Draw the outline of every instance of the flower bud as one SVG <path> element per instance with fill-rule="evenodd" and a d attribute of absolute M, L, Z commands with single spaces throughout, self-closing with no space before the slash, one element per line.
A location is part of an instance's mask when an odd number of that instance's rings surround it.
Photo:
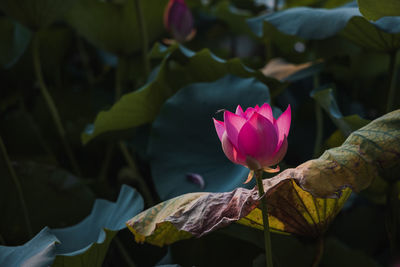
<path fill-rule="evenodd" d="M 171 32 L 175 40 L 181 43 L 190 40 L 194 35 L 195 30 L 193 29 L 194 23 L 193 17 L 191 11 L 187 6 L 184 0 L 170 0 L 165 10 L 164 17 L 164 24 L 166 29 Z"/>

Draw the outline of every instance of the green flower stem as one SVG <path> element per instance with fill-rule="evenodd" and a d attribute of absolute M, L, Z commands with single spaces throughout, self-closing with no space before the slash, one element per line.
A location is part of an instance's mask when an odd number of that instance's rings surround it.
<path fill-rule="evenodd" d="M 261 206 L 263 219 L 264 231 L 265 250 L 266 254 L 266 266 L 269 267 L 273 267 L 271 244 L 268 215 L 267 202 L 262 179 L 263 170 L 258 170 L 256 171 L 255 172 L 255 176 L 259 193 L 259 197 L 261 198 Z"/>
<path fill-rule="evenodd" d="M 312 267 L 318 267 L 322 258 L 324 251 L 324 238 L 321 236 L 319 239 L 318 237 L 315 257 L 312 264 Z"/>
<path fill-rule="evenodd" d="M 397 72 L 396 65 L 397 51 L 390 53 L 389 66 L 390 84 L 387 102 L 386 111 L 387 113 L 391 111 L 393 111 L 395 102 L 394 102 L 396 94 L 396 88 L 397 78 L 396 74 Z"/>
<path fill-rule="evenodd" d="M 323 118 L 322 109 L 317 101 L 315 101 L 315 105 L 316 125 L 316 140 L 315 138 L 313 157 L 316 158 L 320 155 L 322 147 L 323 131 Z M 318 74 L 315 74 L 313 78 L 314 85 L 314 89 L 318 88 L 320 83 Z"/>
<path fill-rule="evenodd" d="M 0 245 L 1 245 L 5 246 L 6 244 L 5 240 L 1 234 L 0 235 Z"/>
<path fill-rule="evenodd" d="M 120 252 L 122 257 L 123 257 L 127 265 L 127 266 L 132 267 L 136 267 L 135 263 L 134 263 L 129 254 L 124 245 L 118 237 L 119 236 L 115 236 L 114 241 L 119 249 Z"/>
<path fill-rule="evenodd" d="M 273 9 L 274 12 L 278 11 L 278 3 L 279 1 L 278 0 L 274 0 L 274 4 Z"/>
<path fill-rule="evenodd" d="M 81 172 L 68 141 L 65 130 L 62 124 L 60 116 L 57 108 L 52 97 L 49 92 L 45 83 L 42 72 L 39 51 L 39 37 L 37 33 L 36 33 L 33 39 L 33 59 L 34 69 L 37 80 L 39 84 L 40 90 L 48 106 L 49 110 L 54 122 L 61 139 L 63 145 L 72 167 L 75 173 L 79 176 L 81 176 Z"/>
<path fill-rule="evenodd" d="M 123 90 L 123 74 L 124 62 L 125 62 L 124 58 L 120 57 L 118 57 L 118 61 L 117 66 L 115 73 L 115 101 L 119 100 L 122 94 Z M 115 144 L 110 142 L 107 146 L 104 159 L 99 174 L 99 181 L 104 182 L 107 180 L 107 173 L 112 156 Z"/>
<path fill-rule="evenodd" d="M 155 202 L 149 189 L 146 183 L 143 179 L 138 170 L 136 166 L 136 162 L 131 155 L 126 145 L 122 140 L 118 144 L 120 150 L 126 161 L 128 165 L 135 175 L 135 181 L 138 185 L 140 193 L 143 195 L 146 204 L 153 206 Z M 120 58 L 118 60 L 118 64 L 116 72 L 116 79 L 115 92 L 117 101 L 121 97 L 121 93 L 123 88 L 123 78 L 122 71 L 124 59 Z"/>
<path fill-rule="evenodd" d="M 147 78 L 150 72 L 150 62 L 148 56 L 148 42 L 149 44 L 146 25 L 140 0 L 134 0 L 136 12 L 137 21 L 139 26 L 141 36 L 142 44 L 142 54 L 146 78 Z"/>
<path fill-rule="evenodd" d="M 135 175 L 133 177 L 135 182 L 138 184 L 138 188 L 141 194 L 142 194 L 146 204 L 150 205 L 148 206 L 152 206 L 156 203 L 155 202 L 149 189 L 147 185 L 137 168 L 135 160 L 132 157 L 127 147 L 124 142 L 120 141 L 119 144 L 120 149 L 128 165 Z"/>
<path fill-rule="evenodd" d="M 400 198 L 399 200 L 400 192 L 400 182 L 392 182 L 388 184 L 386 199 L 387 203 L 386 220 L 386 227 L 390 245 L 391 252 L 393 257 L 397 256 L 399 255 L 395 255 L 400 249 L 399 243 L 400 239 L 400 234 L 398 230 L 398 226 L 400 223 L 400 211 L 399 213 L 400 205 Z"/>
<path fill-rule="evenodd" d="M 20 107 L 26 119 L 27 123 L 28 123 L 35 134 L 39 143 L 43 149 L 52 159 L 55 163 L 55 164 L 59 165 L 59 163 L 55 155 L 45 140 L 41 131 L 34 119 L 32 115 L 27 111 L 25 106 L 22 99 L 21 99 L 20 103 Z"/>
<path fill-rule="evenodd" d="M 106 149 L 105 154 L 100 171 L 98 176 L 99 181 L 104 182 L 106 182 L 107 178 L 107 174 L 108 170 L 110 164 L 114 149 L 114 143 L 110 142 L 107 146 Z"/>
<path fill-rule="evenodd" d="M 87 80 L 90 86 L 90 89 L 92 89 L 95 82 L 95 79 L 94 74 L 90 66 L 90 59 L 85 47 L 83 40 L 78 36 L 76 36 L 76 41 L 79 55 L 86 73 Z"/>
<path fill-rule="evenodd" d="M 123 73 L 124 63 L 123 65 L 124 60 L 122 57 L 118 57 L 118 62 L 115 75 L 115 100 L 118 101 L 122 95 L 123 89 Z"/>
<path fill-rule="evenodd" d="M 323 133 L 323 118 L 322 109 L 319 104 L 315 101 L 315 111 L 317 128 L 316 129 L 316 137 L 314 145 L 314 150 L 313 154 L 314 158 L 318 157 L 320 154 L 322 145 Z"/>
<path fill-rule="evenodd" d="M 0 135 L 0 146 L 1 154 L 6 164 L 11 177 L 15 185 L 17 190 L 17 194 L 20 202 L 24 218 L 28 234 L 30 238 L 33 237 L 33 233 L 28 211 L 24 197 L 22 187 L 19 179 L 12 165 L 5 146 L 3 140 Z"/>

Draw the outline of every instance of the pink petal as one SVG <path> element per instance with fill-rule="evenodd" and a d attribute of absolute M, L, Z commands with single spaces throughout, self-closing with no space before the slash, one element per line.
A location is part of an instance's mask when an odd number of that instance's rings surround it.
<path fill-rule="evenodd" d="M 238 105 L 236 110 L 235 114 L 238 115 L 242 117 L 244 117 L 244 113 L 240 105 Z"/>
<path fill-rule="evenodd" d="M 267 158 L 262 160 L 261 164 L 263 167 L 267 167 L 276 165 L 280 162 L 281 162 L 284 157 L 286 154 L 288 146 L 288 144 L 286 136 L 284 136 L 284 139 L 280 146 L 277 146 L 276 150 L 272 157 Z"/>
<path fill-rule="evenodd" d="M 258 113 L 265 117 L 266 118 L 272 123 L 274 122 L 273 114 L 272 111 L 271 106 L 267 103 L 266 103 L 261 106 L 261 107 L 258 111 Z"/>
<path fill-rule="evenodd" d="M 183 0 L 171 0 L 167 6 L 164 12 L 164 24 L 166 28 L 171 31 L 174 37 L 177 41 L 182 42 L 186 40 L 188 36 L 192 33 L 193 29 L 194 21 L 192 13 Z"/>
<path fill-rule="evenodd" d="M 276 149 L 278 138 L 274 125 L 267 119 L 258 113 L 254 113 L 250 119 L 242 128 L 239 133 L 238 140 L 238 149 L 240 153 L 246 156 L 251 156 L 256 160 L 260 162 L 261 159 L 266 158 L 272 156 Z"/>
<path fill-rule="evenodd" d="M 222 142 L 222 138 L 223 134 L 225 131 L 225 127 L 224 122 L 220 121 L 217 120 L 213 118 L 214 123 L 216 131 L 221 142 Z"/>
<path fill-rule="evenodd" d="M 230 141 L 231 141 L 233 145 L 237 147 L 238 134 L 243 125 L 246 123 L 246 119 L 240 116 L 228 111 L 224 111 L 224 118 L 225 128 Z"/>
<path fill-rule="evenodd" d="M 275 124 L 278 134 L 279 138 L 278 145 L 282 144 L 285 135 L 287 137 L 289 133 L 291 121 L 291 109 L 290 104 L 283 114 L 276 120 Z"/>
<path fill-rule="evenodd" d="M 222 147 L 224 152 L 228 159 L 234 163 L 238 164 L 245 165 L 245 156 L 238 152 L 238 151 L 233 145 L 228 137 L 227 133 L 226 132 L 223 134 L 222 141 Z"/>
<path fill-rule="evenodd" d="M 245 116 L 247 119 L 247 120 L 251 118 L 253 114 L 257 111 L 255 108 L 250 107 L 248 108 L 247 108 L 245 112 Z"/>

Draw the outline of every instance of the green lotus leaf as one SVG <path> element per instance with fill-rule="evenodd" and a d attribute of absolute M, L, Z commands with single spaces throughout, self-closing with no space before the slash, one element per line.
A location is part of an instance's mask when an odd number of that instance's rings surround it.
<path fill-rule="evenodd" d="M 30 29 L 35 31 L 48 26 L 56 20 L 62 19 L 64 15 L 73 5 L 77 0 L 10 0 L 2 0 L 0 3 L 0 10 L 4 11 L 6 14 L 15 19 Z"/>
<path fill-rule="evenodd" d="M 293 8 L 249 19 L 248 22 L 254 33 L 259 36 L 267 36 L 269 32 L 276 29 L 285 34 L 299 37 L 305 40 L 320 40 L 335 36 L 340 35 L 363 47 L 383 52 L 390 52 L 400 48 L 400 17 L 385 17 L 375 22 L 371 22 L 362 16 L 356 3 L 351 3 L 340 7 L 331 9 L 303 7 Z"/>
<path fill-rule="evenodd" d="M 382 0 L 378 1 L 370 0 L 357 0 L 357 2 L 359 6 L 360 12 L 367 18 L 373 20 L 377 20 L 383 17 L 390 16 L 400 16 L 400 1 L 396 0 Z"/>
<path fill-rule="evenodd" d="M 338 106 L 335 98 L 333 94 L 333 89 L 329 88 L 325 88 L 321 87 L 316 89 L 311 92 L 311 97 L 315 99 L 318 103 L 328 114 L 337 127 L 339 128 L 344 137 L 348 136 L 354 131 L 364 126 L 370 122 L 364 119 L 357 115 L 343 116 Z"/>
<path fill-rule="evenodd" d="M 94 195 L 90 189 L 77 177 L 66 171 L 49 165 L 39 164 L 31 162 L 15 162 L 13 166 L 20 181 L 22 190 L 30 219 L 33 232 L 38 232 L 46 226 L 53 227 L 61 227 L 74 224 L 80 221 L 89 213 L 95 199 Z M 0 181 L 0 202 L 7 203 L 2 209 L 3 218 L 0 223 L 0 231 L 7 244 L 21 243 L 27 239 L 25 221 L 21 219 L 24 215 L 18 195 L 18 192 L 11 176 L 2 160 L 0 162 L 0 173 L 2 178 Z M 19 143 L 25 147 L 27 143 Z"/>
<path fill-rule="evenodd" d="M 49 266 L 53 263 L 55 254 L 57 238 L 51 233 L 50 229 L 46 227 L 33 238 L 23 245 L 19 246 L 10 247 L 4 246 L 0 246 L 0 266 Z"/>
<path fill-rule="evenodd" d="M 144 203 L 142 197 L 133 189 L 128 186 L 124 185 L 121 189 L 118 199 L 115 203 L 106 200 L 98 199 L 94 204 L 91 214 L 78 224 L 70 227 L 51 230 L 52 234 L 56 236 L 60 243 L 56 247 L 56 257 L 52 266 L 58 267 L 61 266 L 65 267 L 74 266 L 101 266 L 109 246 L 114 236 L 125 227 L 124 222 L 129 218 L 139 213 L 143 209 Z"/>
<path fill-rule="evenodd" d="M 246 34 L 252 36 L 254 35 L 250 29 L 248 25 L 246 25 L 246 19 L 250 18 L 251 13 L 244 10 L 240 10 L 235 7 L 228 1 L 222 1 L 217 3 L 212 13 L 220 20 L 227 24 L 231 31 L 240 34 Z"/>
<path fill-rule="evenodd" d="M 126 220 L 140 212 L 143 208 L 144 203 L 142 198 L 136 191 L 129 187 L 124 185 L 121 189 L 118 199 L 115 203 L 100 199 L 95 201 L 91 214 L 78 224 L 69 227 L 56 229 L 45 228 L 32 239 L 23 246 L 13 247 L 0 246 L 0 266 L 40 266 L 69 267 L 102 266 L 103 261 L 111 241 L 118 231 L 124 228 Z"/>
<path fill-rule="evenodd" d="M 306 162 L 294 169 L 288 169 L 277 176 L 286 175 L 301 180 L 300 185 L 306 190 L 316 196 L 325 197 L 331 195 L 345 186 L 347 186 L 358 192 L 367 188 L 374 180 L 379 178 L 389 181 L 394 181 L 398 178 L 397 173 L 400 167 L 399 161 L 400 139 L 400 110 L 396 110 L 381 117 L 373 121 L 359 130 L 353 132 L 340 147 L 334 148 L 326 151 L 320 158 Z"/>
<path fill-rule="evenodd" d="M 239 103 L 243 108 L 270 102 L 269 90 L 267 86 L 254 78 L 243 79 L 232 75 L 228 75 L 212 83 L 198 83 L 189 85 L 183 88 L 173 96 L 167 100 L 153 124 L 149 141 L 148 155 L 149 155 L 152 174 L 156 189 L 161 199 L 165 200 L 186 193 L 199 191 L 216 192 L 226 192 L 241 186 L 244 182 L 243 177 L 248 174 L 248 170 L 240 165 L 235 165 L 227 159 L 221 148 L 221 144 L 216 134 L 211 118 L 214 117 L 222 120 L 222 114 L 216 114 L 217 111 L 223 108 L 234 111 Z M 201 176 L 204 182 L 203 188 L 187 177 L 194 174 Z"/>
<path fill-rule="evenodd" d="M 286 0 L 285 3 L 285 7 L 289 8 L 294 7 L 306 6 L 319 7 L 332 8 L 340 6 L 345 4 L 349 2 L 351 2 L 351 0 L 328 0 L 324 1 L 316 0 Z"/>
<path fill-rule="evenodd" d="M 209 82 L 214 81 L 228 74 L 232 74 L 241 77 L 255 77 L 267 85 L 271 90 L 273 95 L 285 85 L 275 79 L 266 77 L 260 72 L 249 68 L 243 65 L 239 59 L 224 60 L 217 57 L 206 48 L 196 53 L 181 46 L 175 46 L 166 50 L 161 46 L 162 51 L 156 53 L 153 48 L 152 55 L 159 55 L 165 53 L 166 55 L 150 82 L 138 90 L 134 92 L 126 94 L 107 111 L 103 111 L 99 113 L 94 123 L 93 127 L 83 133 L 82 138 L 83 143 L 86 143 L 99 135 L 131 129 L 138 126 L 152 122 L 156 117 L 165 101 L 177 92 L 183 87 L 189 84 L 199 82 Z"/>
<path fill-rule="evenodd" d="M 66 15 L 67 22 L 92 44 L 102 49 L 118 55 L 129 55 L 140 50 L 142 46 L 142 39 L 137 17 L 136 9 L 134 1 L 125 1 L 121 3 L 115 3 L 111 1 L 87 0 L 77 0 L 76 4 L 72 7 Z M 165 31 L 163 23 L 163 13 L 168 0 L 147 0 L 141 2 L 143 14 L 150 43 L 160 38 Z"/>
<path fill-rule="evenodd" d="M 28 46 L 31 39 L 31 33 L 29 30 L 18 23 L 11 20 L 6 17 L 0 17 L 0 65 L 6 68 L 8 68 L 15 64 L 25 51 Z"/>
<path fill-rule="evenodd" d="M 366 126 L 352 133 L 342 146 L 331 149 L 325 152 L 320 158 L 308 161 L 294 169 L 287 169 L 275 177 L 263 181 L 269 208 L 269 222 L 272 230 L 278 232 L 317 237 L 322 235 L 350 195 L 352 190 L 360 191 L 368 187 L 375 178 L 382 176 L 388 178 L 396 178 L 400 164 L 399 152 L 400 144 L 400 109 L 373 121 Z M 259 203 L 257 188 L 251 189 L 238 188 L 231 192 L 225 193 L 191 193 L 180 196 L 161 203 L 137 215 L 127 222 L 128 227 L 134 235 L 137 242 L 146 242 L 160 246 L 192 237 L 198 237 L 235 222 L 263 230 L 261 209 L 257 208 Z"/>

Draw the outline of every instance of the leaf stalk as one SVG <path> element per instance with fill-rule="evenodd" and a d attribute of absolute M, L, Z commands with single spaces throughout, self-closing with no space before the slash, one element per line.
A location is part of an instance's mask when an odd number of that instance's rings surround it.
<path fill-rule="evenodd" d="M 11 177 L 15 185 L 17 192 L 18 198 L 20 202 L 27 230 L 29 237 L 29 238 L 33 237 L 33 232 L 31 222 L 30 220 L 28 211 L 22 188 L 21 183 L 13 167 L 7 152 L 5 145 L 1 136 L 0 137 L 0 150 L 6 164 Z"/>
<path fill-rule="evenodd" d="M 316 158 L 320 155 L 322 147 L 323 133 L 323 125 L 324 127 L 322 109 L 318 102 L 316 101 L 315 100 L 315 105 L 316 125 L 316 136 L 315 140 L 314 147 L 313 157 Z M 313 78 L 314 88 L 315 89 L 316 89 L 320 86 L 320 82 L 318 74 L 315 74 Z"/>
<path fill-rule="evenodd" d="M 143 196 L 145 200 L 146 204 L 152 206 L 155 202 L 152 196 L 151 192 L 143 178 L 140 174 L 137 168 L 136 163 L 125 143 L 123 141 L 119 141 L 118 144 L 120 150 L 122 154 L 130 169 L 134 172 L 135 176 L 135 182 L 137 182 L 139 188 L 138 188 L 140 192 Z M 123 63 L 124 59 L 119 56 L 118 63 L 116 73 L 115 96 L 116 100 L 120 99 L 122 91 L 123 91 L 124 77 L 122 73 Z M 105 160 L 109 161 L 111 157 Z"/>
<path fill-rule="evenodd" d="M 74 171 L 76 175 L 81 176 L 81 172 L 78 164 L 74 156 L 71 148 L 67 138 L 66 132 L 62 124 L 60 116 L 58 110 L 52 97 L 50 94 L 44 81 L 41 64 L 39 50 L 39 37 L 37 33 L 36 33 L 33 39 L 33 61 L 35 74 L 38 82 L 41 93 L 44 98 L 49 110 L 58 132 L 68 158 Z"/>
<path fill-rule="evenodd" d="M 273 11 L 276 12 L 278 11 L 278 5 L 279 1 L 278 0 L 274 0 L 274 2 Z"/>
<path fill-rule="evenodd" d="M 389 88 L 387 103 L 386 108 L 386 113 L 393 111 L 395 102 L 396 91 L 397 79 L 396 75 L 397 73 L 396 64 L 397 54 L 397 50 L 393 52 L 388 55 L 390 56 L 389 63 L 390 87 Z"/>
<path fill-rule="evenodd" d="M 316 137 L 314 145 L 314 150 L 313 154 L 314 158 L 317 158 L 319 156 L 320 156 L 322 144 L 323 134 L 323 118 L 322 109 L 318 103 L 319 102 L 315 101 L 315 105 L 316 125 Z"/>
<path fill-rule="evenodd" d="M 147 78 L 150 72 L 150 62 L 148 56 L 148 42 L 149 44 L 147 30 L 142 7 L 140 0 L 134 0 L 136 12 L 137 21 L 139 26 L 142 43 L 142 54 L 145 73 L 146 78 Z"/>
<path fill-rule="evenodd" d="M 312 262 L 312 267 L 318 267 L 321 261 L 324 251 L 324 240 L 323 236 L 320 236 L 317 240 L 317 244 L 315 257 L 313 263 Z"/>
<path fill-rule="evenodd" d="M 261 207 L 263 219 L 264 233 L 265 248 L 266 256 L 266 266 L 269 267 L 273 267 L 272 255 L 271 242 L 269 226 L 268 214 L 267 201 L 266 195 L 264 189 L 262 178 L 263 170 L 258 170 L 256 171 L 255 172 L 255 176 L 257 183 L 258 190 L 261 203 Z"/>

